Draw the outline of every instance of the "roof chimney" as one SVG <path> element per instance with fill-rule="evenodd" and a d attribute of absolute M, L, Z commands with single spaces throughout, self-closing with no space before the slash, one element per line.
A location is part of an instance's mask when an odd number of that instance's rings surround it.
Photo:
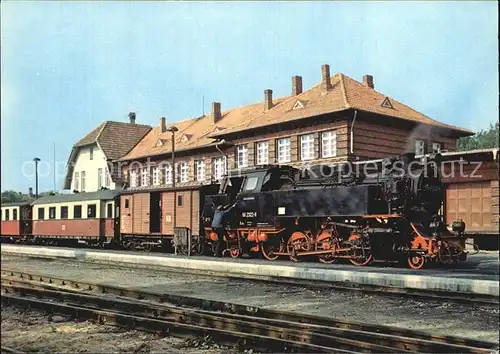
<path fill-rule="evenodd" d="M 135 112 L 130 112 L 129 115 L 130 124 L 135 124 L 136 116 Z"/>
<path fill-rule="evenodd" d="M 363 85 L 370 88 L 374 89 L 373 75 L 364 75 L 363 78 Z"/>
<path fill-rule="evenodd" d="M 31 199 L 33 196 L 33 188 L 31 187 L 29 187 L 28 194 Z"/>
<path fill-rule="evenodd" d="M 322 79 L 321 83 L 322 91 L 325 92 L 329 91 L 331 88 L 330 72 L 330 68 L 328 64 L 324 64 L 323 66 L 322 64 Z"/>
<path fill-rule="evenodd" d="M 165 117 L 161 117 L 160 120 L 159 127 L 160 125 L 160 131 L 161 133 L 165 133 L 167 131 L 166 124 L 166 119 Z"/>
<path fill-rule="evenodd" d="M 212 105 L 212 112 L 213 122 L 216 123 L 222 118 L 221 111 L 221 106 L 220 102 L 213 102 Z"/>
<path fill-rule="evenodd" d="M 302 81 L 302 77 L 300 76 L 293 76 L 292 79 L 292 96 L 296 96 L 302 93 L 303 91 Z"/>
<path fill-rule="evenodd" d="M 265 99 L 264 106 L 265 110 L 268 110 L 272 108 L 273 106 L 272 95 L 273 91 L 271 89 L 267 89 L 265 90 L 264 91 Z"/>

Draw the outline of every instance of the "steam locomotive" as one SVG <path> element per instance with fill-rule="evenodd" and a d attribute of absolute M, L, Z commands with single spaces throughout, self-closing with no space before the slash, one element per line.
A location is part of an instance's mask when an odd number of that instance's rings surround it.
<path fill-rule="evenodd" d="M 226 229 L 226 253 L 233 257 L 238 257 L 243 253 L 259 252 L 269 261 L 284 256 L 296 261 L 316 257 L 323 263 L 332 263 L 345 259 L 355 265 L 363 266 L 375 261 L 394 262 L 406 262 L 412 269 L 420 269 L 429 261 L 444 263 L 464 261 L 467 256 L 463 234 L 466 225 L 461 221 L 453 222 L 453 233 L 448 230 L 439 213 L 445 196 L 440 174 L 441 156 L 437 155 L 416 159 L 414 153 L 385 159 L 376 164 L 348 163 L 333 166 L 317 165 L 301 170 L 288 166 L 269 166 L 249 169 L 227 177 L 222 181 L 218 194 L 206 196 L 202 216 L 205 233 L 214 245 L 218 236 L 212 231 L 211 224 L 215 209 L 220 205 L 236 205 Z"/>
<path fill-rule="evenodd" d="M 450 232 L 446 226 L 440 212 L 445 196 L 440 174 L 441 156 L 437 155 L 416 159 L 413 153 L 376 161 L 330 165 L 316 165 L 301 169 L 283 165 L 258 166 L 228 173 L 221 182 L 198 186 L 155 187 L 147 190 L 104 190 L 93 192 L 46 196 L 30 202 L 2 204 L 2 218 L 1 231 L 3 241 L 34 244 L 72 246 L 80 243 L 87 246 L 170 251 L 174 249 L 186 254 L 213 254 L 218 238 L 211 226 L 215 210 L 220 206 L 233 205 L 223 241 L 223 254 L 236 258 L 243 254 L 260 255 L 269 260 L 287 257 L 294 261 L 317 259 L 324 264 L 344 260 L 360 267 L 378 261 L 407 263 L 411 268 L 420 269 L 428 262 L 451 263 L 466 260 L 465 241 L 465 224 L 461 221 L 454 222 Z"/>

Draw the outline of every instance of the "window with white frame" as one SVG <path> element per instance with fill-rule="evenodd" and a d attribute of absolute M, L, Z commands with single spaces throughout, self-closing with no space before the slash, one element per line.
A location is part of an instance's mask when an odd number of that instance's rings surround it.
<path fill-rule="evenodd" d="M 109 170 L 110 169 L 106 168 L 105 173 L 105 187 L 109 188 L 111 183 L 111 179 Z"/>
<path fill-rule="evenodd" d="M 75 181 L 74 182 L 74 190 L 79 190 L 79 181 L 80 177 L 79 172 L 75 172 L 74 177 Z"/>
<path fill-rule="evenodd" d="M 313 134 L 309 134 L 307 135 L 303 135 L 300 137 L 301 145 L 301 150 L 300 148 L 301 156 L 301 160 L 309 160 L 314 159 L 314 136 Z"/>
<path fill-rule="evenodd" d="M 248 150 L 247 145 L 241 145 L 237 146 L 237 167 L 239 168 L 243 168 L 248 166 Z"/>
<path fill-rule="evenodd" d="M 152 183 L 155 187 L 156 186 L 160 184 L 160 169 L 158 166 L 154 166 L 152 169 Z"/>
<path fill-rule="evenodd" d="M 137 187 L 138 185 L 138 171 L 137 169 L 133 169 L 131 170 L 130 171 L 130 187 Z"/>
<path fill-rule="evenodd" d="M 268 141 L 265 141 L 261 142 L 257 142 L 256 145 L 256 164 L 259 165 L 263 165 L 268 164 L 269 146 L 269 145 Z"/>
<path fill-rule="evenodd" d="M 325 131 L 327 132 L 322 132 L 321 137 L 321 143 L 322 151 L 321 156 L 324 158 L 330 157 L 334 157 L 337 155 L 336 132 L 334 131 Z"/>
<path fill-rule="evenodd" d="M 441 151 L 441 143 L 435 142 L 433 142 L 432 145 L 432 149 L 433 153 L 440 153 Z"/>
<path fill-rule="evenodd" d="M 205 177 L 205 164 L 204 160 L 195 160 L 195 177 L 198 182 L 204 181 Z"/>
<path fill-rule="evenodd" d="M 83 171 L 81 173 L 81 190 L 84 191 L 85 191 L 86 185 L 86 173 L 87 172 Z"/>
<path fill-rule="evenodd" d="M 225 158 L 221 157 L 218 157 L 213 159 L 212 165 L 213 173 L 213 178 L 216 180 L 220 180 L 225 173 Z"/>
<path fill-rule="evenodd" d="M 291 149 L 290 138 L 282 138 L 277 140 L 277 155 L 278 163 L 286 163 L 291 161 Z"/>
<path fill-rule="evenodd" d="M 418 155 L 424 155 L 425 153 L 425 141 L 423 140 L 415 140 L 415 154 Z"/>
<path fill-rule="evenodd" d="M 98 189 L 101 189 L 102 187 L 103 170 L 102 168 L 98 168 L 98 172 L 97 175 L 98 173 L 97 179 L 98 185 Z"/>
<path fill-rule="evenodd" d="M 164 169 L 164 183 L 167 184 L 172 184 L 172 168 L 170 164 L 167 164 Z"/>
<path fill-rule="evenodd" d="M 141 176 L 141 186 L 149 186 L 149 171 L 147 167 L 143 167 L 142 169 Z"/>
<path fill-rule="evenodd" d="M 183 183 L 188 182 L 188 162 L 184 161 L 178 163 L 178 170 L 179 175 L 176 179 L 181 182 Z"/>

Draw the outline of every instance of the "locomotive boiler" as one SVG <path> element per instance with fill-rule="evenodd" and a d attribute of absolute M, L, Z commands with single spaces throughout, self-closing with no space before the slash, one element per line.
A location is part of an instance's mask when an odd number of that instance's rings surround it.
<path fill-rule="evenodd" d="M 375 261 L 406 262 L 411 268 L 420 269 L 429 261 L 445 263 L 464 261 L 467 254 L 464 250 L 463 223 L 459 222 L 453 224 L 454 233 L 448 230 L 442 220 L 440 212 L 444 199 L 444 189 L 440 174 L 440 155 L 416 159 L 413 153 L 369 163 L 346 163 L 338 165 L 318 165 L 299 170 L 289 166 L 266 166 L 248 169 L 230 174 L 223 179 L 218 195 L 206 196 L 203 211 L 203 225 L 209 240 L 216 241 L 217 237 L 212 231 L 210 225 L 215 208 L 219 205 L 236 205 L 226 229 L 226 252 L 237 258 L 243 253 L 259 252 L 267 259 L 274 260 L 284 256 L 296 261 L 316 256 L 322 263 L 331 263 L 344 259 L 355 265 L 363 266 Z"/>

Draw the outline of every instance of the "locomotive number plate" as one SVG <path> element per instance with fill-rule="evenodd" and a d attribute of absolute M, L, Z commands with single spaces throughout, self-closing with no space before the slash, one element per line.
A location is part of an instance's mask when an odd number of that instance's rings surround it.
<path fill-rule="evenodd" d="M 278 215 L 284 215 L 286 214 L 286 210 L 285 207 L 278 207 Z"/>
<path fill-rule="evenodd" d="M 242 217 L 247 218 L 253 218 L 257 217 L 257 212 L 243 212 L 242 215 Z"/>

